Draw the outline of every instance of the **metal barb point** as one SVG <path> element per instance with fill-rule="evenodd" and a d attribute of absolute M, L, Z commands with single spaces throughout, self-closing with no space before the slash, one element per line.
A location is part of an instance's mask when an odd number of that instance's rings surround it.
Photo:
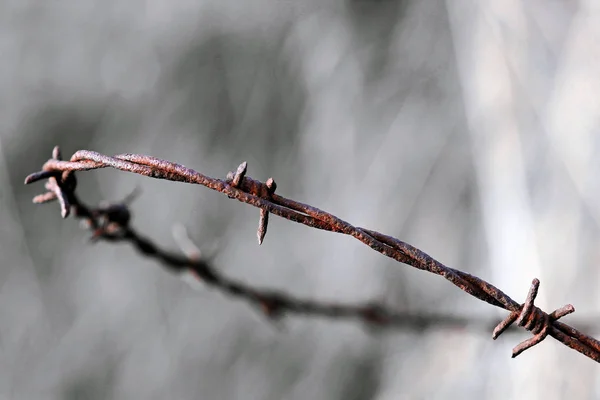
<path fill-rule="evenodd" d="M 534 336 L 520 343 L 512 349 L 512 358 L 515 358 L 526 350 L 540 343 L 548 336 L 553 322 L 564 316 L 574 312 L 574 307 L 571 305 L 564 306 L 554 311 L 549 315 L 534 305 L 539 289 L 540 282 L 537 278 L 533 280 L 525 302 L 521 307 L 521 311 L 514 311 L 496 326 L 491 337 L 495 340 L 509 327 L 516 322 L 518 326 L 523 327 L 534 334 Z"/>
<path fill-rule="evenodd" d="M 260 211 L 259 223 L 257 233 L 258 244 L 261 245 L 267 232 L 269 217 L 269 212 L 265 209 L 261 208 Z M 277 187 L 276 181 L 271 177 L 265 182 L 266 190 L 266 199 L 271 200 L 274 193 Z"/>
<path fill-rule="evenodd" d="M 238 167 L 233 177 L 232 184 L 232 186 L 238 188 L 242 182 L 245 175 L 247 171 L 247 163 L 248 162 L 244 161 Z"/>

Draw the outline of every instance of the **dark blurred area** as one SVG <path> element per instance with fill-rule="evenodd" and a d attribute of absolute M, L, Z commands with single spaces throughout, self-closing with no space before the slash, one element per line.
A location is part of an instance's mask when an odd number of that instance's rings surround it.
<path fill-rule="evenodd" d="M 443 315 L 474 321 L 458 328 L 436 323 L 375 331 L 355 321 L 289 316 L 276 328 L 254 308 L 202 285 L 193 287 L 123 244 L 89 243 L 89 234 L 73 219 L 61 220 L 58 204 L 34 205 L 30 200 L 44 189 L 42 184 L 23 186 L 25 176 L 39 169 L 59 144 L 65 157 L 82 148 L 106 154 L 137 153 L 164 158 L 220 179 L 246 160 L 251 178 L 276 178 L 279 194 L 328 211 L 349 222 L 400 238 L 448 265 L 490 281 L 518 301 L 523 301 L 534 276 L 542 282 L 536 304 L 545 311 L 572 302 L 582 323 L 594 327 L 598 308 L 600 195 L 599 171 L 600 13 L 594 2 L 394 1 L 151 1 L 143 2 L 40 1 L 0 2 L 0 386 L 1 399 L 318 399 L 525 398 L 530 399 L 597 398 L 599 389 L 594 362 L 550 339 L 512 361 L 511 348 L 526 337 L 526 331 L 494 340 L 478 321 L 500 321 L 506 314 L 465 294 L 441 278 L 394 262 L 348 237 L 309 228 L 272 216 L 264 244 L 256 245 L 257 210 L 202 187 L 151 179 L 110 169 L 78 173 L 78 195 L 89 204 L 120 200 L 138 188 L 141 194 L 132 204 L 133 227 L 165 248 L 177 251 L 171 227 L 182 223 L 200 249 L 211 256 L 221 272 L 256 286 L 281 290 L 300 297 L 347 303 L 382 301 L 391 308 L 416 315 Z"/>

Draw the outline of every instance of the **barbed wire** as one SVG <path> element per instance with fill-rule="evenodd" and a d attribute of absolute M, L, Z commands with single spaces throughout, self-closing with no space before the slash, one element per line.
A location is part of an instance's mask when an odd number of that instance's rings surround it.
<path fill-rule="evenodd" d="M 401 325 L 408 322 L 419 323 L 419 319 L 410 314 L 394 312 L 376 303 L 348 305 L 300 299 L 278 291 L 260 289 L 226 277 L 220 273 L 206 260 L 200 257 L 193 244 L 182 245 L 185 257 L 161 249 L 150 240 L 138 234 L 130 225 L 131 214 L 128 207 L 129 199 L 121 203 L 92 208 L 83 204 L 75 194 L 77 183 L 74 172 L 110 167 L 154 178 L 202 185 L 260 209 L 259 223 L 257 233 L 258 243 L 262 243 L 267 232 L 269 213 L 315 228 L 345 234 L 353 237 L 380 253 L 399 262 L 443 277 L 465 292 L 481 300 L 511 313 L 493 329 L 492 338 L 496 339 L 514 323 L 532 333 L 532 337 L 513 347 L 512 358 L 517 356 L 550 336 L 567 346 L 600 363 L 600 342 L 570 326 L 558 321 L 562 317 L 575 311 L 570 303 L 548 314 L 534 305 L 540 283 L 538 279 L 534 279 L 524 304 L 519 304 L 495 286 L 473 275 L 446 266 L 422 251 L 393 237 L 371 230 L 355 226 L 323 210 L 274 194 L 277 186 L 272 177 L 264 183 L 246 176 L 247 164 L 242 162 L 235 172 L 229 172 L 225 180 L 212 178 L 179 164 L 149 156 L 134 154 L 122 154 L 111 157 L 96 152 L 84 150 L 77 151 L 69 161 L 63 161 L 58 146 L 53 149 L 52 158 L 44 164 L 41 171 L 29 175 L 25 180 L 25 185 L 45 179 L 47 192 L 34 198 L 34 204 L 59 200 L 63 219 L 72 214 L 85 221 L 97 239 L 129 242 L 141 253 L 161 261 L 167 268 L 177 272 L 188 271 L 204 283 L 232 296 L 240 298 L 258 306 L 264 314 L 273 319 L 278 319 L 286 313 L 294 313 L 336 317 L 357 318 L 372 325 L 381 326 Z M 435 316 L 431 319 L 421 318 L 421 325 L 433 321 L 443 324 L 468 324 L 462 318 Z"/>

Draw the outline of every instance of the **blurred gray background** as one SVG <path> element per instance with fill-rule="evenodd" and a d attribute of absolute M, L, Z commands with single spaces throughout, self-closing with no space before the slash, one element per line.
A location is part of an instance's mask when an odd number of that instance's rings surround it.
<path fill-rule="evenodd" d="M 288 317 L 279 331 L 253 308 L 201 286 L 198 291 L 125 245 L 89 244 L 75 219 L 61 220 L 57 204 L 35 206 L 30 201 L 43 185 L 23 186 L 24 176 L 39 169 L 57 143 L 67 157 L 80 148 L 110 154 L 129 152 L 147 154 L 178 162 L 214 177 L 222 177 L 246 159 L 250 176 L 261 180 L 274 176 L 280 194 L 325 209 L 352 223 L 399 237 L 449 265 L 475 274 L 497 285 L 517 301 L 523 301 L 534 276 L 542 280 L 537 305 L 548 311 L 572 302 L 578 313 L 564 320 L 595 324 L 599 306 L 600 201 L 600 16 L 597 1 L 415 1 L 254 0 L 47 1 L 5 0 L 0 2 L 0 399 L 432 399 L 458 398 L 521 399 L 599 398 L 599 365 L 550 339 L 512 361 L 511 348 L 529 335 L 524 331 L 491 341 L 491 329 L 401 328 L 375 334 L 357 322 Z M 277 288 L 299 296 L 351 303 L 380 299 L 393 309 L 500 321 L 507 314 L 472 298 L 441 278 L 395 263 L 349 237 L 314 230 L 273 217 L 264 245 L 256 245 L 257 210 L 202 187 L 154 180 L 113 170 L 80 173 L 78 193 L 87 203 L 122 199 L 137 185 L 143 193 L 133 204 L 134 226 L 169 249 L 178 249 L 170 231 L 174 223 L 183 223 L 201 249 L 213 252 L 220 271 L 258 286 Z"/>

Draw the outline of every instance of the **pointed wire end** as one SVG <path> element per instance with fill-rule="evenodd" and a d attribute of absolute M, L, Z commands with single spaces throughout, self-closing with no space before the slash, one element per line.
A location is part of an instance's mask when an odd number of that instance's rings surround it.
<path fill-rule="evenodd" d="M 269 213 L 265 209 L 261 209 L 260 212 L 259 225 L 258 223 L 257 235 L 258 243 L 260 246 L 263 242 L 267 232 L 269 217 Z"/>
<path fill-rule="evenodd" d="M 575 309 L 573 305 L 569 304 L 566 305 L 552 312 L 549 316 L 552 321 L 555 321 L 565 316 L 575 312 Z"/>
<path fill-rule="evenodd" d="M 62 160 L 62 158 L 60 148 L 57 144 L 53 149 L 52 154 L 52 158 L 56 160 Z"/>
<path fill-rule="evenodd" d="M 42 194 L 41 194 L 34 197 L 32 201 L 35 204 L 41 204 L 50 202 L 56 200 L 57 198 L 56 194 L 53 192 L 47 192 Z"/>
<path fill-rule="evenodd" d="M 248 162 L 244 161 L 238 167 L 234 175 L 232 180 L 231 185 L 235 187 L 239 187 L 241 184 L 245 176 L 247 169 L 247 163 Z"/>
<path fill-rule="evenodd" d="M 494 328 L 492 336 L 492 339 L 495 340 L 511 326 L 519 316 L 519 313 L 515 312 L 511 312 L 509 315 Z"/>
<path fill-rule="evenodd" d="M 567 315 L 575 312 L 575 308 L 572 304 L 568 304 L 562 308 L 558 310 L 559 317 L 565 316 Z"/>
<path fill-rule="evenodd" d="M 526 350 L 532 346 L 527 345 L 526 343 L 530 341 L 528 340 L 521 343 L 515 347 L 513 349 L 511 358 L 515 358 L 525 351 Z"/>
<path fill-rule="evenodd" d="M 498 324 L 493 331 L 492 335 L 492 339 L 495 340 L 500 336 L 509 328 L 512 323 L 513 322 L 509 323 L 505 320 Z"/>
<path fill-rule="evenodd" d="M 24 184 L 27 185 L 38 181 L 49 177 L 51 174 L 47 171 L 38 171 L 27 176 L 24 181 Z"/>
<path fill-rule="evenodd" d="M 504 329 L 499 329 L 497 326 L 496 330 L 495 328 L 492 335 L 492 339 L 495 340 L 503 333 L 506 328 Z"/>
<path fill-rule="evenodd" d="M 70 207 L 68 206 L 61 208 L 61 215 L 63 219 L 67 218 L 70 214 Z"/>
<path fill-rule="evenodd" d="M 512 354 L 511 358 L 515 358 L 521 354 L 526 350 L 532 346 L 527 347 L 523 347 L 517 346 L 512 350 Z"/>
<path fill-rule="evenodd" d="M 516 357 L 525 351 L 537 345 L 543 341 L 547 336 L 547 331 L 548 327 L 546 326 L 541 332 L 530 338 L 522 342 L 513 348 L 512 353 L 512 358 Z"/>

